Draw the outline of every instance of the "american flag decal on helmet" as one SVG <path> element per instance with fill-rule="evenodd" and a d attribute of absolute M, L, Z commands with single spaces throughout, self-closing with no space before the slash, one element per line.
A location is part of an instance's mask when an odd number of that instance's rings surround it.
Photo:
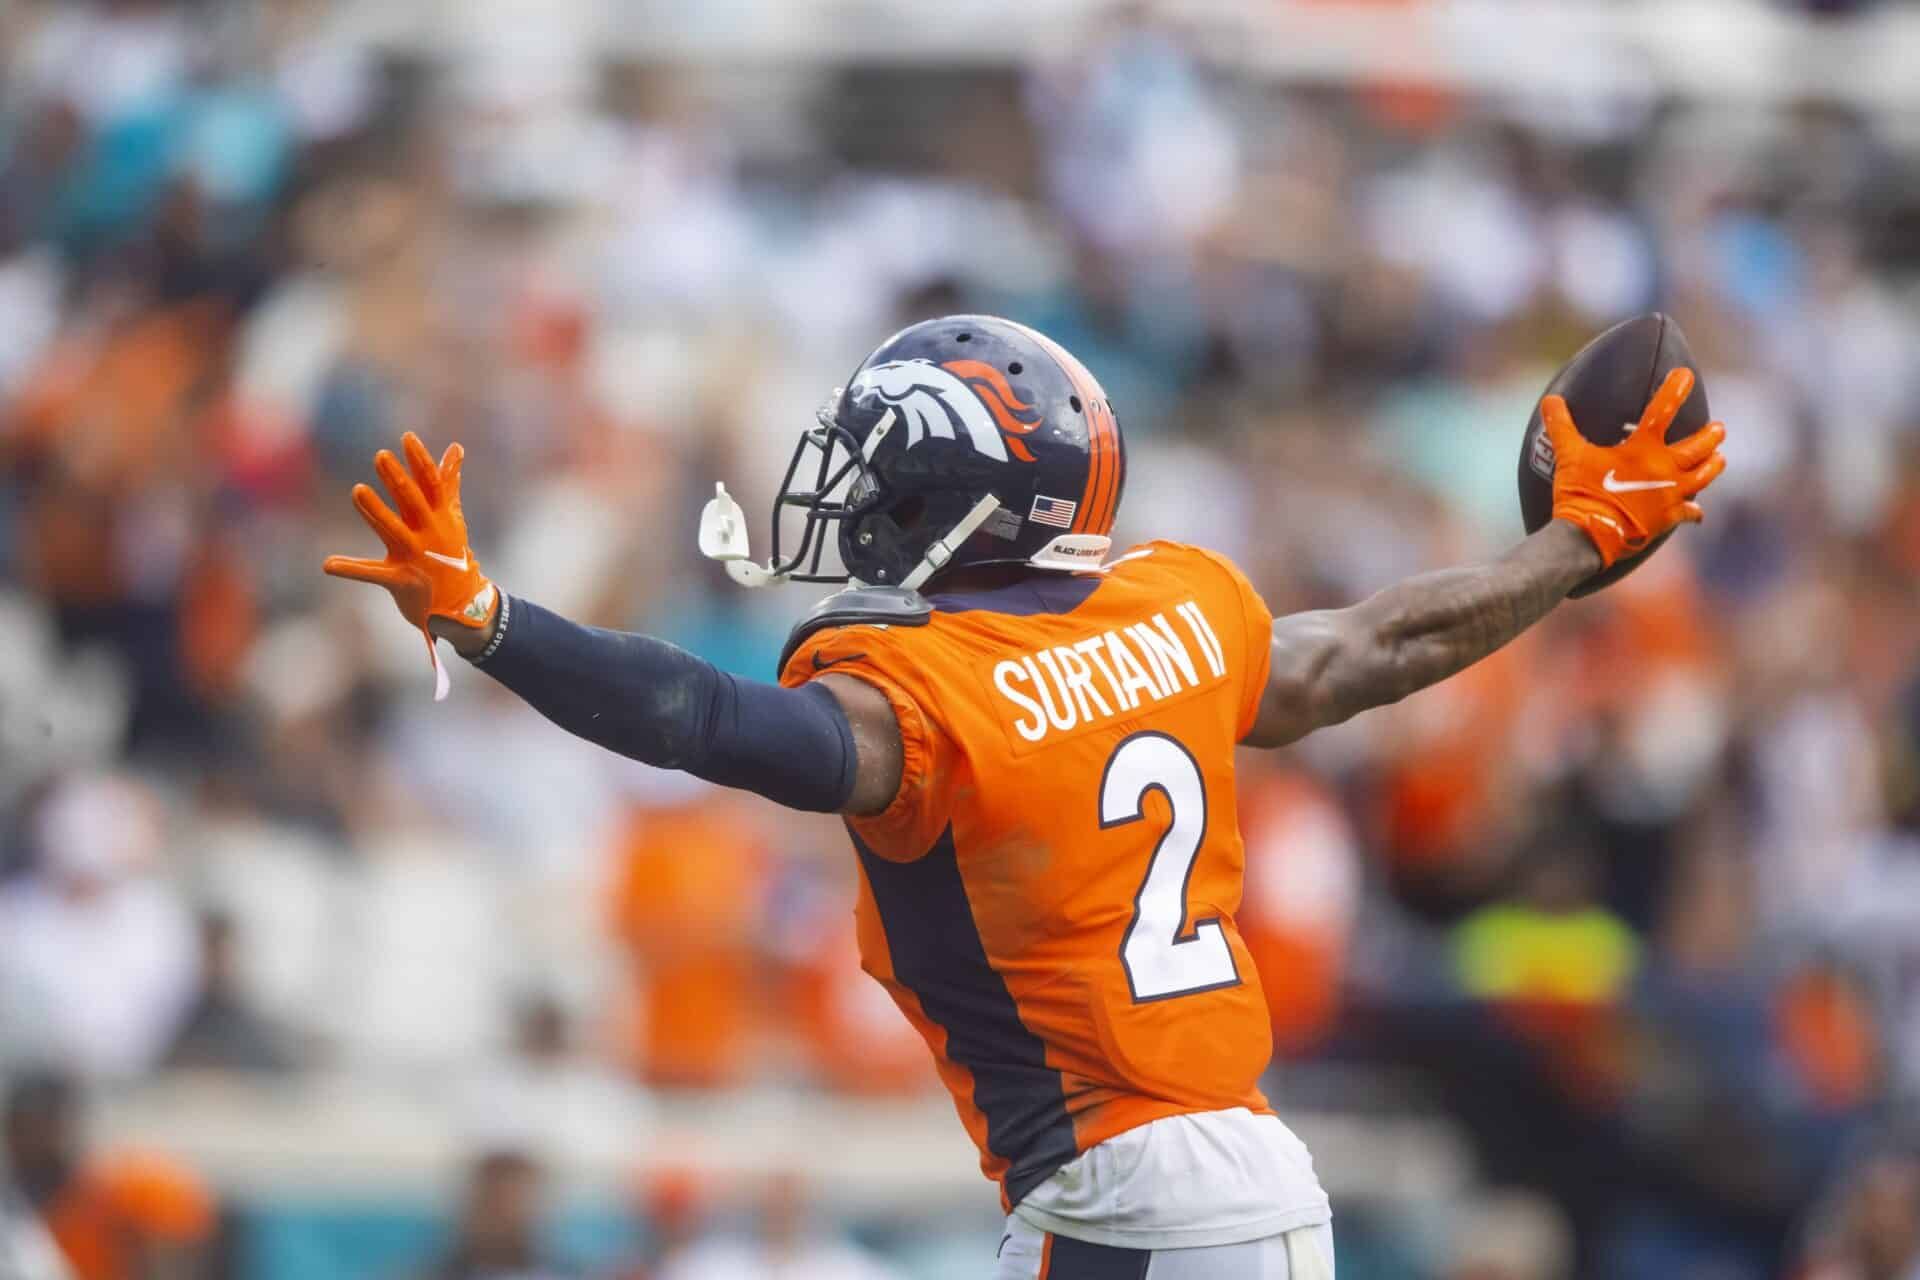
<path fill-rule="evenodd" d="M 1065 529 L 1071 529 L 1077 505 L 1074 501 L 1044 496 L 1035 496 L 1028 518 L 1033 522 Z"/>

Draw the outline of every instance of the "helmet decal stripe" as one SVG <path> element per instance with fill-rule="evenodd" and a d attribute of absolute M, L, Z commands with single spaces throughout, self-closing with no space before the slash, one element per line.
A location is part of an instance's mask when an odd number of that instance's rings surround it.
<path fill-rule="evenodd" d="M 1118 505 L 1125 484 L 1125 449 L 1116 418 L 1110 401 L 1102 400 L 1102 414 L 1108 437 L 1110 461 L 1113 475 L 1107 498 L 1103 528 L 1110 531 L 1117 519 Z"/>
<path fill-rule="evenodd" d="M 1031 403 L 1022 399 L 998 368 L 978 360 L 954 360 L 943 363 L 940 367 L 956 375 L 980 398 L 1005 436 L 1005 443 L 1014 456 L 1026 462 L 1034 462 L 1035 458 L 1019 438 L 1036 430 L 1042 423 L 1042 414 Z"/>
<path fill-rule="evenodd" d="M 924 359 L 891 362 L 865 367 L 850 383 L 846 394 L 858 401 L 875 401 L 898 410 L 907 429 L 905 445 L 909 449 L 928 439 L 965 439 L 981 453 L 1000 462 L 1008 459 L 1007 441 L 1015 438 L 1004 435 L 986 400 L 959 376 Z M 1032 461 L 1029 452 L 1021 445 L 1022 461 Z"/>
<path fill-rule="evenodd" d="M 1121 477 L 1121 461 L 1118 450 L 1117 428 L 1109 402 L 1103 400 L 1088 403 L 1089 433 L 1098 437 L 1101 463 L 1097 510 L 1090 520 L 1091 532 L 1110 532 L 1114 519 Z"/>
<path fill-rule="evenodd" d="M 1079 520 L 1076 525 L 1076 532 L 1097 532 L 1103 490 L 1108 464 L 1106 445 L 1103 433 L 1099 431 L 1093 412 L 1086 412 L 1090 463 L 1086 487 L 1083 497 Z"/>
<path fill-rule="evenodd" d="M 1075 524 L 1075 532 L 1109 533 L 1116 511 L 1122 468 L 1118 431 L 1107 396 L 1095 378 L 1076 357 L 1046 335 L 1016 322 L 1007 322 L 1044 348 L 1068 375 L 1082 401 L 1088 432 L 1090 463 L 1088 479 Z"/>
<path fill-rule="evenodd" d="M 1083 408 L 1082 413 L 1088 435 L 1088 473 L 1074 532 L 1096 532 L 1100 506 L 1100 496 L 1105 474 L 1106 464 L 1104 442 L 1096 427 L 1085 392 L 1084 383 L 1069 366 L 1070 379 L 1081 396 Z"/>
<path fill-rule="evenodd" d="M 1010 456 L 1024 463 L 1036 463 L 1036 457 L 1021 438 L 1039 429 L 1045 421 L 1041 410 L 1018 394 L 999 369 L 978 360 L 956 360 L 937 365 L 925 359 L 886 362 L 864 368 L 849 385 L 849 393 L 858 400 L 876 400 L 898 409 L 908 426 L 908 448 L 930 438 L 958 439 L 958 427 L 979 452 L 1002 462 Z"/>

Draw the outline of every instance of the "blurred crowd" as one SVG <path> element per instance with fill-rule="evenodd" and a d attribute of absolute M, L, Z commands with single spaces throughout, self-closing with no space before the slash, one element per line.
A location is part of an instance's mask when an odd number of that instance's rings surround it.
<path fill-rule="evenodd" d="M 320 0 L 15 2 L 0 8 L 0 1066 L 15 1083 L 8 1151 L 19 1164 L 82 1090 L 190 1071 L 421 1079 L 487 1062 L 490 1115 L 539 1115 L 539 1093 L 803 1087 L 861 1096 L 927 1096 L 933 1080 L 919 1041 L 853 959 L 850 864 L 839 828 L 596 753 L 464 669 L 436 707 L 426 655 L 381 595 L 321 577 L 324 553 L 371 553 L 345 495 L 403 430 L 467 446 L 466 507 L 478 556 L 503 587 L 589 622 L 653 632 L 764 678 L 804 594 L 740 593 L 694 553 L 694 516 L 717 478 L 760 512 L 815 404 L 893 327 L 945 311 L 1001 312 L 1058 337 L 1106 382 L 1130 442 L 1120 537 L 1198 540 L 1237 557 L 1278 612 L 1348 603 L 1402 576 L 1493 551 L 1520 533 L 1513 484 L 1521 429 L 1546 377 L 1594 331 L 1655 306 L 1683 323 L 1730 443 L 1707 518 L 1615 590 L 1562 610 L 1512 648 L 1446 685 L 1243 768 L 1248 934 L 1271 1001 L 1285 1078 L 1392 1080 L 1396 1103 L 1459 1118 L 1489 1192 L 1451 1265 L 1443 1248 L 1412 1273 L 1480 1280 L 1666 1276 L 1903 1280 L 1920 1266 L 1920 782 L 1919 161 L 1862 115 L 1811 102 L 1768 111 L 1684 101 L 1475 102 L 1417 82 L 1290 88 L 1213 73 L 1148 12 L 1087 31 L 1071 63 L 728 71 L 601 56 L 539 20 L 431 59 L 369 44 Z M 212 1239 L 216 1208 L 186 1171 L 105 1157 L 16 1168 L 14 1194 L 43 1214 L 81 1280 L 169 1274 L 167 1242 Z M 541 1275 L 517 1237 L 539 1166 L 510 1144 L 474 1164 L 472 1230 L 436 1275 Z M 89 1232 L 159 1242 L 151 1252 L 88 1254 Z M 852 1255 L 791 1276 L 878 1275 Z M 759 1274 L 728 1259 L 666 1277 Z"/>

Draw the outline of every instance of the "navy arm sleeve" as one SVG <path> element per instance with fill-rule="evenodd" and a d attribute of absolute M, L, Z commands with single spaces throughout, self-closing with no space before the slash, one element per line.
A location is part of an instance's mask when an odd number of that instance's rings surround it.
<path fill-rule="evenodd" d="M 829 690 L 814 684 L 795 689 L 737 678 L 690 653 L 652 637 L 583 626 L 503 592 L 500 628 L 491 647 L 473 663 L 566 731 L 625 756 L 659 767 L 677 769 L 719 784 L 749 790 L 796 810 L 840 812 L 853 792 L 857 751 L 846 713 Z"/>

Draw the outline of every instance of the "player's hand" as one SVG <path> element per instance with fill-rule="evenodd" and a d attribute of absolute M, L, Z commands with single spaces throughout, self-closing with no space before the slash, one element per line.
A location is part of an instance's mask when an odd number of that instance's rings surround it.
<path fill-rule="evenodd" d="M 498 604 L 498 592 L 480 570 L 469 544 L 460 499 L 460 475 L 465 452 L 458 442 L 450 445 L 437 465 L 420 440 L 410 432 L 403 437 L 406 468 L 387 449 L 375 456 L 375 470 L 398 510 L 397 515 L 368 484 L 357 484 L 352 491 L 352 503 L 387 548 L 385 559 L 377 560 L 334 555 L 322 565 L 328 575 L 379 585 L 389 591 L 403 616 L 424 633 L 440 681 L 435 696 L 444 696 L 444 674 L 433 651 L 433 632 L 452 627 L 479 636 L 490 630 Z"/>
<path fill-rule="evenodd" d="M 1683 367 L 1672 371 L 1646 408 L 1639 423 L 1618 446 L 1594 445 L 1577 429 L 1562 396 L 1548 396 L 1541 403 L 1542 419 L 1555 455 L 1553 517 L 1579 526 L 1592 540 L 1606 566 L 1645 550 L 1654 540 L 1683 523 L 1701 521 L 1704 512 L 1693 499 L 1725 470 L 1725 457 L 1717 451 L 1726 434 L 1724 424 L 1715 422 L 1676 444 L 1667 443 L 1667 431 L 1695 385 L 1694 373 Z"/>

